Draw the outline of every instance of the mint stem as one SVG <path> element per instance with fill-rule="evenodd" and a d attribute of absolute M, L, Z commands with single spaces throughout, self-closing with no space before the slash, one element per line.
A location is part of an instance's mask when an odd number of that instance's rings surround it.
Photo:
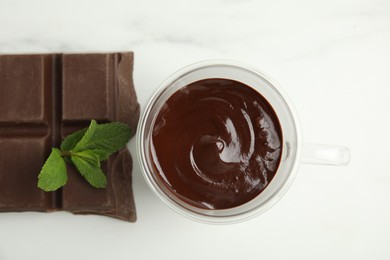
<path fill-rule="evenodd" d="M 74 154 L 68 151 L 61 151 L 61 155 L 62 157 L 67 156 L 71 156 Z"/>

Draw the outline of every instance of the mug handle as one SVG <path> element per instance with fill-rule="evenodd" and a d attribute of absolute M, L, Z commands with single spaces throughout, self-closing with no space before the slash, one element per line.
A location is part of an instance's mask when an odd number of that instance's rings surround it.
<path fill-rule="evenodd" d="M 303 145 L 301 163 L 308 164 L 330 165 L 339 166 L 343 166 L 347 165 L 350 161 L 351 155 L 349 148 L 341 146 L 337 146 L 329 145 L 318 144 L 304 143 Z"/>

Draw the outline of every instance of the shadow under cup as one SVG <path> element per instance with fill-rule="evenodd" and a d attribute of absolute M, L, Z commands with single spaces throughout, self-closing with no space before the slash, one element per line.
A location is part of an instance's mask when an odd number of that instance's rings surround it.
<path fill-rule="evenodd" d="M 301 134 L 296 114 L 291 104 L 276 83 L 263 73 L 247 66 L 235 62 L 219 61 L 210 61 L 194 64 L 177 72 L 162 83 L 159 88 L 150 99 L 141 117 L 138 129 L 137 144 L 137 149 L 143 174 L 149 186 L 160 199 L 173 210 L 191 219 L 203 222 L 221 224 L 239 222 L 261 214 L 278 201 L 292 183 L 299 164 L 302 146 L 301 141 Z M 256 197 L 250 201 L 239 206 L 227 209 L 214 210 L 195 207 L 181 200 L 164 185 L 156 175 L 150 153 L 151 135 L 155 120 L 162 106 L 167 100 L 172 95 L 182 87 L 197 81 L 212 78 L 231 79 L 249 86 L 261 94 L 270 103 L 277 115 L 282 129 L 282 138 L 283 142 L 281 160 L 277 172 L 266 188 Z"/>

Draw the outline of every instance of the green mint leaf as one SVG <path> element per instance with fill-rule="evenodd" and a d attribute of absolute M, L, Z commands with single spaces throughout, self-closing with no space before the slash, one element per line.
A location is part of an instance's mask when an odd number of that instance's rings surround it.
<path fill-rule="evenodd" d="M 96 188 L 105 188 L 107 184 L 107 179 L 105 175 L 101 169 L 96 162 L 94 164 L 92 161 L 84 159 L 83 157 L 77 156 L 71 156 L 71 159 L 77 169 L 90 185 Z"/>
<path fill-rule="evenodd" d="M 45 191 L 54 191 L 61 187 L 65 185 L 67 181 L 67 175 L 65 161 L 61 156 L 61 152 L 58 148 L 53 148 L 51 153 L 45 163 L 38 177 L 38 187 Z"/>
<path fill-rule="evenodd" d="M 95 120 L 91 120 L 91 122 L 88 128 L 85 133 L 81 139 L 72 150 L 75 152 L 85 150 L 88 150 L 84 148 L 91 143 L 93 141 L 95 132 L 96 132 L 97 126 L 97 124 Z"/>
<path fill-rule="evenodd" d="M 98 156 L 100 161 L 105 160 L 113 153 L 124 147 L 131 138 L 131 131 L 129 127 L 125 124 L 116 122 L 97 125 L 93 125 L 93 120 L 89 129 L 88 129 L 83 137 L 77 144 L 71 152 L 78 152 L 87 150 L 92 151 Z"/>
<path fill-rule="evenodd" d="M 85 160 L 91 163 L 91 164 L 96 165 L 99 167 L 100 167 L 100 164 L 99 155 L 95 153 L 91 150 L 84 150 L 86 151 L 76 152 L 72 153 L 71 158 L 75 156 L 80 157 Z"/>
<path fill-rule="evenodd" d="M 64 139 L 60 147 L 62 151 L 68 151 L 72 150 L 81 139 L 84 135 L 88 129 L 89 128 L 84 128 L 69 135 Z"/>
<path fill-rule="evenodd" d="M 68 151 L 72 150 L 81 139 L 84 135 L 88 129 L 89 128 L 84 128 L 69 135 L 64 139 L 60 146 L 62 151 Z M 65 161 L 73 165 L 73 162 L 71 161 L 69 156 L 65 156 L 63 157 Z"/>

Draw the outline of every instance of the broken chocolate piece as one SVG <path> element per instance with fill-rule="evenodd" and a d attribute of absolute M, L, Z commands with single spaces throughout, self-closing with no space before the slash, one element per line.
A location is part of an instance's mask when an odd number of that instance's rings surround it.
<path fill-rule="evenodd" d="M 0 211 L 40 211 L 65 210 L 75 213 L 91 213 L 107 215 L 129 221 L 135 221 L 136 217 L 131 184 L 132 165 L 131 156 L 126 148 L 114 154 L 101 166 L 107 175 L 108 183 L 107 189 L 94 189 L 80 175 L 73 166 L 68 166 L 68 182 L 63 188 L 51 193 L 44 192 L 37 187 L 37 177 L 52 147 L 59 147 L 61 141 L 69 134 L 89 125 L 91 119 L 95 119 L 100 123 L 117 121 L 125 123 L 135 132 L 139 116 L 139 109 L 132 79 L 133 53 L 103 53 L 101 54 L 47 54 L 25 55 L 0 55 L 0 150 L 5 152 L 0 159 Z"/>

